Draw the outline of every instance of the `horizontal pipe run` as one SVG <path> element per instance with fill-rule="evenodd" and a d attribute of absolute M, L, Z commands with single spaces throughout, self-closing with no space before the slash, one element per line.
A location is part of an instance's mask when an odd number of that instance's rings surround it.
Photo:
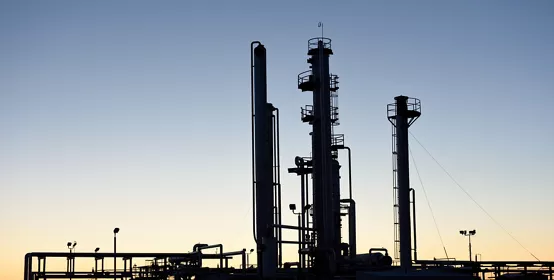
<path fill-rule="evenodd" d="M 65 272 L 56 272 L 55 274 L 45 273 L 47 274 L 39 273 L 41 274 L 33 273 L 33 275 L 37 275 L 41 278 L 56 279 L 66 279 L 70 277 L 76 279 L 87 279 L 94 278 L 103 279 L 101 278 L 108 279 L 112 279 L 116 276 L 118 278 L 128 278 L 133 276 L 133 272 L 119 272 L 115 275 L 113 273 L 93 273 L 89 272 L 75 273 L 69 273 L 72 275 L 66 275 Z M 37 278 L 31 278 L 34 279 L 39 279 Z"/>
<path fill-rule="evenodd" d="M 282 241 L 278 241 L 278 243 L 287 244 L 314 244 L 314 242 L 302 242 L 294 241 L 280 240 Z"/>
<path fill-rule="evenodd" d="M 77 253 L 59 252 L 31 252 L 26 255 L 26 258 L 37 257 L 59 257 L 92 258 L 107 258 L 105 257 L 113 258 L 114 256 L 118 258 L 157 258 L 180 257 L 188 257 L 195 256 L 199 254 L 198 252 L 182 253 L 114 253 L 107 253 L 81 252 Z M 204 256 L 218 256 L 221 254 L 201 254 Z"/>
<path fill-rule="evenodd" d="M 243 250 L 230 252 L 223 253 L 222 256 L 230 256 L 239 255 L 243 254 L 246 250 L 244 248 Z"/>
<path fill-rule="evenodd" d="M 288 229 L 301 230 L 312 231 L 316 231 L 316 229 L 314 228 L 300 227 L 296 226 L 284 225 L 273 225 L 273 227 L 278 228 Z"/>
<path fill-rule="evenodd" d="M 215 245 L 210 245 L 200 246 L 196 249 L 204 250 L 205 249 L 217 248 L 222 249 L 223 244 L 213 244 Z"/>

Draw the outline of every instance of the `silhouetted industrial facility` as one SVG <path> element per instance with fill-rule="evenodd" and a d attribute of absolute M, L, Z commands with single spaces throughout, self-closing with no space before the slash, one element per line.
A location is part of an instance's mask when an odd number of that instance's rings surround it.
<path fill-rule="evenodd" d="M 350 148 L 345 145 L 345 136 L 335 131 L 340 124 L 338 102 L 339 76 L 330 73 L 331 39 L 320 37 L 308 40 L 308 56 L 309 70 L 298 74 L 298 89 L 303 92 L 312 92 L 314 103 L 301 108 L 300 121 L 311 125 L 311 151 L 305 151 L 312 156 L 297 156 L 294 161 L 296 166 L 286 169 L 299 177 L 300 205 L 289 204 L 288 208 L 298 216 L 298 225 L 286 225 L 282 223 L 282 215 L 279 109 L 268 101 L 266 61 L 267 51 L 263 44 L 256 41 L 251 44 L 252 150 L 252 184 L 253 233 L 256 244 L 256 266 L 249 266 L 249 253 L 246 249 L 226 252 L 221 244 L 194 244 L 190 253 L 118 253 L 114 247 L 114 253 L 84 252 L 42 252 L 28 253 L 25 257 L 25 280 L 62 278 L 111 279 L 294 279 L 395 279 L 409 277 L 421 279 L 484 279 L 489 276 L 499 279 L 507 278 L 506 272 L 518 271 L 518 279 L 552 279 L 554 262 L 497 262 L 440 260 L 418 260 L 417 255 L 417 242 L 415 214 L 415 191 L 410 188 L 409 153 L 409 128 L 421 115 L 421 104 L 418 99 L 398 95 L 387 107 L 387 117 L 393 127 L 393 151 L 394 243 L 393 256 L 384 248 L 373 248 L 363 252 L 356 246 L 356 203 L 352 195 Z M 282 244 L 298 244 L 298 260 L 284 262 Z M 66 258 L 67 268 L 64 272 L 47 270 L 46 262 L 53 258 Z M 75 260 L 95 259 L 94 271 L 75 271 Z M 341 186 L 341 164 L 348 164 L 348 186 Z M 283 240 L 282 229 L 295 230 L 298 234 L 297 240 Z M 229 267 L 228 260 L 234 257 L 240 258 L 241 265 L 238 269 Z M 205 260 L 218 260 L 218 267 L 206 267 Z M 106 268 L 103 262 L 107 259 L 115 261 L 113 268 Z M 341 236 L 343 220 L 348 224 L 346 237 Z M 338 153 L 342 150 L 347 151 L 347 160 L 343 162 Z M 340 197 L 342 188 L 348 188 L 348 197 Z M 211 248 L 219 248 L 216 254 L 202 252 Z M 123 262 L 123 267 L 116 267 L 116 258 Z M 114 244 L 118 232 L 114 229 Z M 144 265 L 141 259 L 150 261 Z"/>

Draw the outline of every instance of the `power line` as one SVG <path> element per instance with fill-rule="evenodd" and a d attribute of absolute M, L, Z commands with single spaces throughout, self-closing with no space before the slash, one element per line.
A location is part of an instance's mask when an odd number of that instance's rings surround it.
<path fill-rule="evenodd" d="M 421 143 L 410 130 L 409 132 L 410 134 L 416 141 L 427 153 L 435 162 L 450 178 L 476 205 L 494 222 L 507 234 L 534 258 L 538 261 L 540 262 L 540 259 L 538 258 L 528 249 L 519 241 L 495 219 L 462 187 L 453 177 L 433 156 Z"/>
<path fill-rule="evenodd" d="M 422 188 L 425 196 L 426 201 L 431 213 L 435 226 L 445 253 L 447 259 L 449 258 L 448 255 L 445 245 L 436 220 L 434 213 L 431 206 L 430 201 L 427 195 L 427 193 L 424 186 L 414 157 L 412 153 L 411 148 L 409 148 L 409 152 L 417 174 Z"/>

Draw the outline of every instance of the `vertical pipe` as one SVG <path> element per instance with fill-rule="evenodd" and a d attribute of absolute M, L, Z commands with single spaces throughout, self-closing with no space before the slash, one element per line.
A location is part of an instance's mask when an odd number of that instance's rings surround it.
<path fill-rule="evenodd" d="M 348 219 L 349 227 L 349 249 L 350 257 L 353 258 L 357 255 L 356 248 L 356 208 L 355 201 L 352 199 L 341 199 L 340 202 L 347 203 L 349 203 Z"/>
<path fill-rule="evenodd" d="M 409 192 L 410 188 L 409 177 L 408 138 L 408 119 L 407 96 L 395 96 L 396 104 L 397 156 L 397 165 L 399 209 L 400 239 L 400 260 L 402 269 L 406 272 L 410 269 L 412 264 L 411 253 L 411 235 L 410 202 L 410 196 Z"/>
<path fill-rule="evenodd" d="M 348 172 L 349 182 L 348 180 L 349 188 L 349 198 L 352 203 L 349 209 L 349 240 L 350 246 L 349 251 L 352 258 L 356 256 L 357 252 L 356 250 L 357 246 L 356 241 L 356 224 L 355 203 L 352 197 L 352 168 L 351 155 L 351 151 L 350 147 L 344 147 L 348 152 Z"/>
<path fill-rule="evenodd" d="M 24 270 L 24 280 L 31 280 L 32 274 L 32 255 L 29 253 L 25 255 Z"/>
<path fill-rule="evenodd" d="M 254 53 L 253 49 L 255 44 L 261 45 L 260 41 L 255 41 L 251 43 L 251 60 L 250 64 L 251 80 L 251 153 L 252 159 L 251 157 L 252 164 L 251 168 L 252 174 L 252 200 L 253 218 L 252 223 L 253 227 L 253 236 L 256 243 L 257 243 L 256 228 L 256 176 L 255 167 L 256 163 L 255 150 L 255 129 L 254 92 Z"/>
<path fill-rule="evenodd" d="M 278 197 L 277 206 L 279 210 L 278 215 L 278 220 L 277 224 L 282 225 L 282 215 L 281 211 L 282 207 L 281 193 L 280 170 L 280 128 L 279 119 L 280 121 L 279 109 L 275 107 L 276 114 L 275 137 L 274 142 L 276 142 L 275 155 L 277 164 L 276 171 L 276 177 L 278 189 Z M 282 242 L 278 242 L 279 250 L 279 258 L 278 263 L 279 267 L 282 267 L 282 259 L 283 255 L 282 246 Z M 279 226 L 278 231 L 279 241 L 282 241 L 282 228 Z"/>
<path fill-rule="evenodd" d="M 303 245 L 302 238 L 302 231 L 299 229 L 298 232 L 298 242 L 299 240 L 298 247 L 298 269 L 300 270 L 302 267 L 301 263 L 302 259 L 302 252 L 301 250 Z M 301 225 L 301 213 L 300 213 L 298 214 L 297 215 L 297 223 L 299 228 L 302 226 Z M 302 208 L 301 210 L 303 210 Z"/>
<path fill-rule="evenodd" d="M 332 225 L 334 234 L 333 243 L 333 248 L 336 248 L 334 252 L 341 252 L 337 249 L 341 247 L 341 230 L 340 195 L 340 170 L 341 166 L 337 160 L 332 159 L 331 163 L 332 176 L 331 174 L 332 181 L 331 185 L 332 205 L 332 215 L 333 223 Z"/>
<path fill-rule="evenodd" d="M 43 260 L 43 267 L 42 271 L 45 272 L 46 272 L 46 256 Z M 46 280 L 47 279 L 45 274 L 44 279 Z"/>
<path fill-rule="evenodd" d="M 356 210 L 355 201 L 352 199 L 350 199 L 351 203 L 350 202 L 349 215 L 349 242 L 350 247 L 349 249 L 351 258 L 355 257 L 357 253 L 356 250 L 357 246 L 356 239 Z"/>
<path fill-rule="evenodd" d="M 220 268 L 223 268 L 223 245 L 219 244 L 220 246 L 219 253 L 220 257 L 219 255 L 220 261 Z"/>
<path fill-rule="evenodd" d="M 25 255 L 24 266 L 24 280 L 29 280 L 28 273 L 29 258 L 29 254 L 27 254 Z"/>
<path fill-rule="evenodd" d="M 301 250 L 306 247 L 304 243 L 305 243 L 305 229 L 304 231 L 305 225 L 306 206 L 305 187 L 305 177 L 304 172 L 305 166 L 299 166 L 301 169 L 300 177 L 301 179 L 301 214 L 300 219 L 299 227 L 303 229 L 299 230 L 300 234 L 300 238 L 299 240 L 301 243 L 299 250 Z M 299 268 L 304 266 L 304 254 L 300 254 L 299 264 Z"/>
<path fill-rule="evenodd" d="M 413 229 L 413 257 L 414 261 L 417 261 L 417 239 L 416 220 L 416 202 L 415 189 L 411 188 L 412 196 L 412 209 Z"/>
<path fill-rule="evenodd" d="M 345 146 L 344 148 L 347 149 L 348 153 L 348 167 L 349 185 L 349 199 L 352 199 L 352 175 L 351 166 L 352 168 L 351 159 L 351 150 L 350 148 Z"/>
<path fill-rule="evenodd" d="M 305 174 L 304 177 L 305 199 L 306 205 L 312 205 L 309 207 L 311 208 L 306 211 L 305 216 L 304 227 L 309 228 L 310 228 L 310 223 L 310 219 L 312 219 L 312 225 L 311 227 L 313 227 L 313 220 L 310 216 L 310 212 L 311 210 L 313 214 L 313 197 L 311 202 L 310 203 L 309 181 L 310 183 L 308 174 Z M 303 267 L 307 267 L 309 262 L 308 258 L 310 258 L 310 255 L 303 254 L 304 263 Z M 314 232 L 312 231 L 306 231 L 306 230 L 303 232 L 304 236 L 304 240 L 307 240 L 306 236 Z M 308 244 L 304 245 L 304 248 L 313 247 L 314 241 L 315 240 L 309 239 L 312 243 L 308 245 Z"/>
<path fill-rule="evenodd" d="M 242 260 L 242 262 L 243 272 L 246 273 L 247 265 L 247 260 L 246 249 L 243 249 L 242 256 L 241 254 Z"/>

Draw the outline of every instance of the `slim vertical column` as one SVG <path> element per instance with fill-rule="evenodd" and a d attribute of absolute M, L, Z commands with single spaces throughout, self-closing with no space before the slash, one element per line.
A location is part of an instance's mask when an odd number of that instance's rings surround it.
<path fill-rule="evenodd" d="M 314 110 L 313 133 L 312 132 L 313 142 L 312 150 L 314 177 L 313 175 L 314 201 L 314 206 L 317 234 L 317 248 L 316 269 L 321 276 L 328 276 L 334 269 L 334 258 L 335 254 L 331 251 L 334 249 L 334 225 L 332 201 L 333 189 L 332 191 L 331 143 L 330 102 L 329 79 L 329 56 L 326 54 L 324 42 L 318 39 L 317 48 L 312 50 L 312 69 L 314 80 L 313 100 Z"/>
<path fill-rule="evenodd" d="M 272 278 L 275 276 L 277 264 L 277 245 L 274 234 L 273 221 L 274 221 L 273 208 L 274 204 L 273 191 L 273 166 L 272 109 L 274 107 L 267 103 L 266 48 L 261 44 L 258 45 L 253 51 L 253 90 L 252 94 L 253 110 L 253 142 L 254 162 L 253 166 L 255 190 L 255 228 L 257 247 L 257 256 L 258 272 L 262 278 Z"/>
<path fill-rule="evenodd" d="M 409 156 L 408 129 L 413 122 L 420 116 L 420 104 L 418 99 L 410 99 L 406 96 L 397 96 L 395 104 L 389 104 L 389 115 L 392 111 L 393 115 L 387 116 L 396 129 L 396 146 L 398 197 L 399 232 L 400 248 L 400 263 L 403 270 L 408 271 L 412 266 L 411 233 L 410 201 L 409 164 Z"/>
<path fill-rule="evenodd" d="M 335 257 L 338 255 L 339 245 L 337 241 L 337 225 L 335 217 L 337 207 L 333 207 L 340 202 L 334 199 L 331 140 L 332 135 L 331 122 L 331 80 L 329 70 L 329 57 L 332 53 L 330 38 L 313 38 L 308 41 L 308 61 L 311 65 L 311 70 L 303 72 L 298 75 L 298 88 L 304 91 L 313 91 L 313 106 L 307 105 L 306 109 L 302 109 L 302 121 L 312 125 L 312 159 L 313 217 L 312 222 L 315 229 L 315 259 L 314 263 L 317 279 L 332 277 L 336 267 Z"/>

